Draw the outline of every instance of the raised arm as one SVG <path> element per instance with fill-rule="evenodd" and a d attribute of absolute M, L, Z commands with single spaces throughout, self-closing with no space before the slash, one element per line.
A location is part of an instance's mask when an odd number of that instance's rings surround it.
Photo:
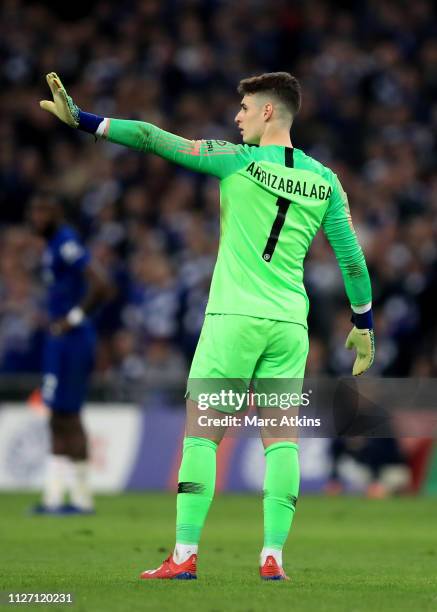
<path fill-rule="evenodd" d="M 372 309 L 372 296 L 370 280 L 364 255 L 358 241 L 352 222 L 347 197 L 336 176 L 331 197 L 322 225 L 325 234 L 332 247 L 341 271 L 347 295 L 351 304 L 353 328 L 346 341 L 346 348 L 351 349 L 356 348 L 357 356 L 353 369 L 353 374 L 358 375 L 363 373 L 372 365 L 374 357 L 374 343 Z"/>
<path fill-rule="evenodd" d="M 46 77 L 53 96 L 53 101 L 40 101 L 40 107 L 52 113 L 65 123 L 75 128 L 80 129 L 115 143 L 137 150 L 156 154 L 168 160 L 191 170 L 212 175 L 222 179 L 241 168 L 248 163 L 248 149 L 242 145 L 236 145 L 225 141 L 209 140 L 189 140 L 165 131 L 149 123 L 138 121 L 105 118 L 81 111 L 68 95 L 59 78 L 55 73 L 49 73 Z"/>
<path fill-rule="evenodd" d="M 241 168 L 248 163 L 247 151 L 244 146 L 230 143 L 225 141 L 209 140 L 189 140 L 165 131 L 149 123 L 144 122 L 115 119 L 104 119 L 102 131 L 102 136 L 112 142 L 130 147 L 137 150 L 154 153 L 172 162 L 195 171 L 212 175 L 222 179 Z"/>

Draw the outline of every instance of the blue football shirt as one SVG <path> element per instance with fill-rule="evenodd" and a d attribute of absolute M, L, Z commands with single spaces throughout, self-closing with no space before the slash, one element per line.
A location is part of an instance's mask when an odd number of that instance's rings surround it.
<path fill-rule="evenodd" d="M 63 225 L 57 231 L 47 244 L 42 260 L 43 270 L 43 276 L 48 288 L 47 303 L 48 312 L 51 319 L 55 319 L 65 316 L 71 309 L 79 304 L 83 298 L 86 291 L 86 281 L 82 272 L 90 260 L 90 254 L 81 242 L 75 230 L 69 226 Z"/>

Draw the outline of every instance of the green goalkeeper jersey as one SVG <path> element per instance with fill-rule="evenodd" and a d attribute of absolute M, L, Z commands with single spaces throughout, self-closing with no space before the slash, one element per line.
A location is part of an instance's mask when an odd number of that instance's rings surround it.
<path fill-rule="evenodd" d="M 148 123 L 111 119 L 106 123 L 105 136 L 108 140 L 140 150 L 151 152 L 192 170 L 216 176 L 220 181 L 220 243 L 206 313 L 238 314 L 297 323 L 306 326 L 309 305 L 303 282 L 303 264 L 308 249 L 317 231 L 322 227 L 333 249 L 342 273 L 349 302 L 356 307 L 371 302 L 371 287 L 365 260 L 352 224 L 347 198 L 336 175 L 328 168 L 298 149 L 276 145 L 258 146 L 232 144 L 224 141 L 210 140 L 190 141 L 164 131 Z"/>

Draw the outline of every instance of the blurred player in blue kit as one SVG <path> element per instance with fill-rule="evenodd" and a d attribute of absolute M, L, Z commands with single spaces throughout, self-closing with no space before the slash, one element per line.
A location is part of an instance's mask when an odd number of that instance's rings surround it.
<path fill-rule="evenodd" d="M 42 260 L 43 277 L 47 287 L 47 309 L 50 323 L 44 346 L 42 397 L 51 410 L 50 423 L 51 446 L 43 488 L 41 504 L 34 509 L 39 514 L 89 513 L 93 511 L 93 501 L 89 483 L 87 438 L 81 420 L 80 411 L 86 397 L 88 381 L 93 368 L 96 343 L 96 331 L 88 315 L 101 303 L 111 295 L 111 288 L 104 274 L 91 259 L 90 254 L 81 242 L 75 230 L 64 223 L 62 207 L 53 193 L 39 193 L 32 201 L 29 216 L 32 229 L 45 240 L 46 245 Z M 70 503 L 64 503 L 68 493 Z"/>

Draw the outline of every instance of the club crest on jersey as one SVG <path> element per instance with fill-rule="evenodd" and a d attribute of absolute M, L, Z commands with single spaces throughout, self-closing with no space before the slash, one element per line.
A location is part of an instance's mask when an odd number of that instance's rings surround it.
<path fill-rule="evenodd" d="M 291 195 L 298 195 L 313 199 L 324 200 L 328 200 L 332 193 L 332 187 L 298 179 L 294 180 L 290 178 L 284 178 L 272 172 L 268 172 L 260 167 L 254 160 L 246 169 L 245 171 L 251 175 L 255 180 L 264 185 L 275 190 L 284 192 Z"/>

